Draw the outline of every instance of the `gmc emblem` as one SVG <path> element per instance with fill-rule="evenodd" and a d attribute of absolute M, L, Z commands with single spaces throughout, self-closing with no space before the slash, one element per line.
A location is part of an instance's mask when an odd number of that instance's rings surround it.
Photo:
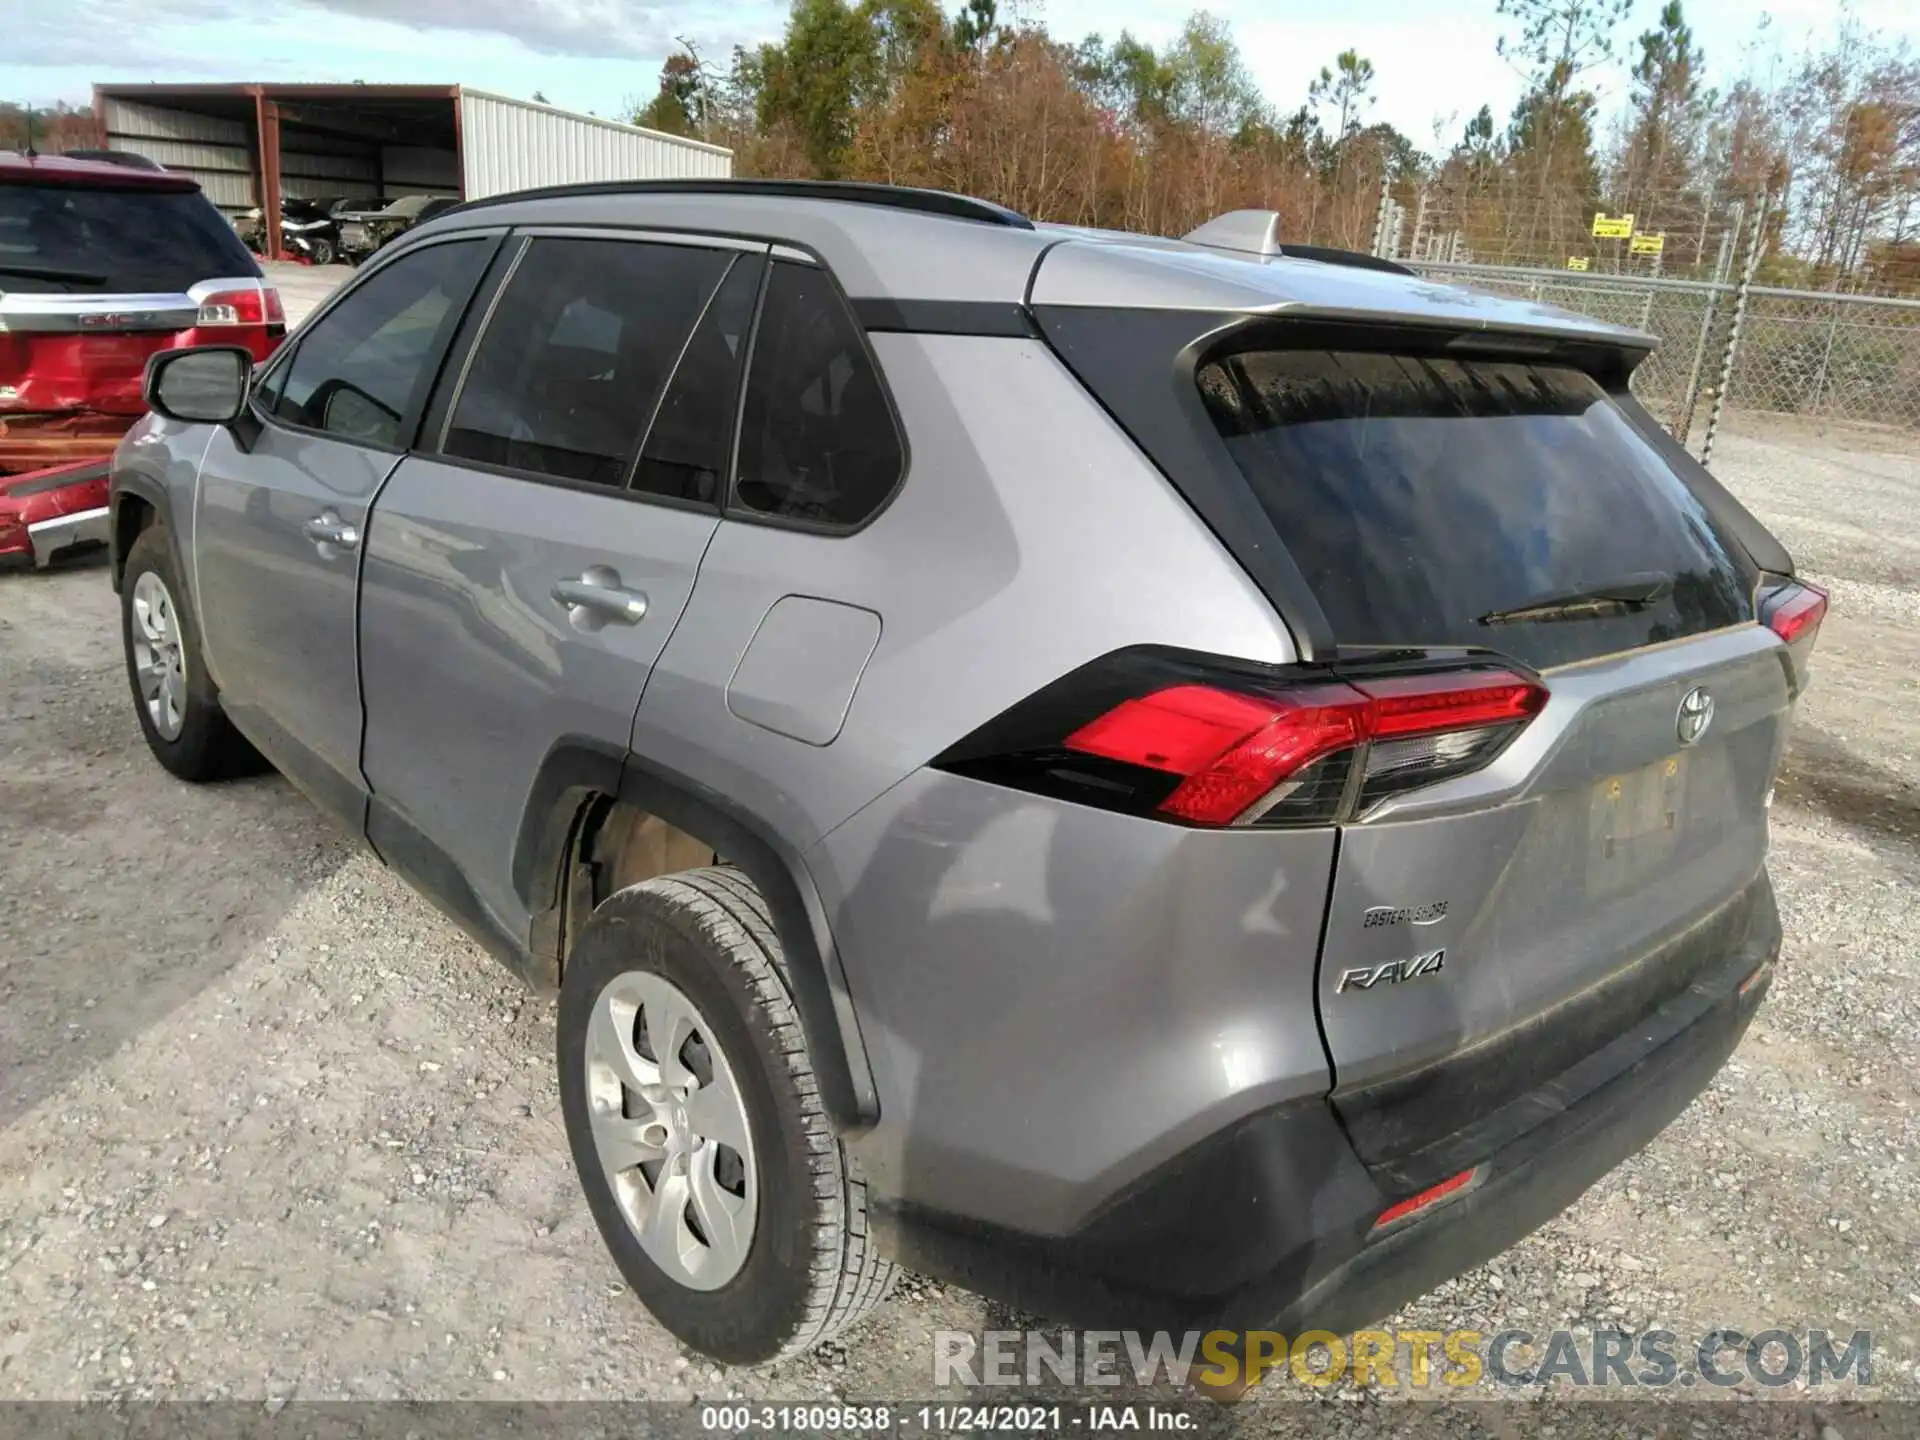
<path fill-rule="evenodd" d="M 1405 959 L 1386 962 L 1379 965 L 1346 970 L 1341 976 L 1335 993 L 1344 993 L 1350 989 L 1368 990 L 1380 983 L 1396 984 L 1437 974 L 1442 970 L 1446 951 L 1441 948 Z"/>
<path fill-rule="evenodd" d="M 78 316 L 78 324 L 81 329 L 115 329 L 152 326 L 158 319 L 154 312 L 97 312 Z"/>

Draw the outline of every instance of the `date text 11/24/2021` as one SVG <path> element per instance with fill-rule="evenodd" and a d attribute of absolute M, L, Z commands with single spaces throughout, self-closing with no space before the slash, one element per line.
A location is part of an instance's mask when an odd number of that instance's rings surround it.
<path fill-rule="evenodd" d="M 1093 1434 L 1135 1431 L 1184 1432 L 1197 1428 L 1199 1418 L 1187 1408 L 1172 1405 L 1113 1403 L 1061 1405 L 956 1403 L 916 1405 L 756 1404 L 740 1403 L 704 1406 L 699 1413 L 702 1430 L 731 1433 L 762 1432 L 860 1434 L 929 1434 L 990 1432 L 1053 1435 L 1079 1433 Z"/>

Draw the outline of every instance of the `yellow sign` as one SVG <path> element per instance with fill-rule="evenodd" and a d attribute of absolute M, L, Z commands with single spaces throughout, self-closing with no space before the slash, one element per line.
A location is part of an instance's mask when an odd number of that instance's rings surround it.
<path fill-rule="evenodd" d="M 1638 234 L 1631 237 L 1629 247 L 1630 255 L 1661 255 L 1664 244 L 1664 233 L 1654 235 Z"/>
<path fill-rule="evenodd" d="M 1589 258 L 1584 256 L 1571 256 L 1566 259 L 1565 268 L 1572 271 L 1588 271 L 1590 262 Z"/>
<path fill-rule="evenodd" d="M 1603 212 L 1596 212 L 1592 223 L 1591 234 L 1597 238 L 1630 238 L 1634 233 L 1635 214 L 1630 213 L 1615 217 L 1608 216 Z"/>

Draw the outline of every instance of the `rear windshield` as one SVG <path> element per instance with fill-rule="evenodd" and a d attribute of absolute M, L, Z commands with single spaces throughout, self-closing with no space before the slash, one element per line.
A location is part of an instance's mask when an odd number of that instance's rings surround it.
<path fill-rule="evenodd" d="M 79 294 L 178 293 L 205 279 L 258 275 L 257 265 L 228 224 L 200 192 L 0 184 L 0 291 Z"/>
<path fill-rule="evenodd" d="M 1751 619 L 1752 564 L 1721 532 L 1685 483 L 1594 380 L 1573 368 L 1506 361 L 1410 357 L 1347 351 L 1275 350 L 1239 354 L 1201 367 L 1198 378 L 1203 399 L 1231 454 L 1276 526 L 1343 646 L 1480 646 L 1543 668 L 1703 632 Z M 1517 616 L 1513 613 L 1597 589 L 1634 597 Z"/>

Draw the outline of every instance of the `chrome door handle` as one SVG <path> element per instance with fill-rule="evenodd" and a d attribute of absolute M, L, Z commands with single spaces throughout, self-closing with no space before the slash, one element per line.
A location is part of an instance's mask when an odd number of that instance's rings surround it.
<path fill-rule="evenodd" d="M 357 528 L 341 519 L 337 512 L 328 509 L 318 516 L 308 519 L 303 525 L 303 533 L 320 548 L 322 555 L 330 558 L 334 551 L 350 551 L 357 548 L 360 536 Z"/>
<path fill-rule="evenodd" d="M 647 614 L 648 598 L 644 593 L 623 587 L 618 572 L 604 566 L 589 566 L 578 578 L 555 581 L 551 591 L 552 599 L 567 609 L 569 622 L 575 629 L 591 633 L 610 622 L 631 625 L 639 623 Z"/>

